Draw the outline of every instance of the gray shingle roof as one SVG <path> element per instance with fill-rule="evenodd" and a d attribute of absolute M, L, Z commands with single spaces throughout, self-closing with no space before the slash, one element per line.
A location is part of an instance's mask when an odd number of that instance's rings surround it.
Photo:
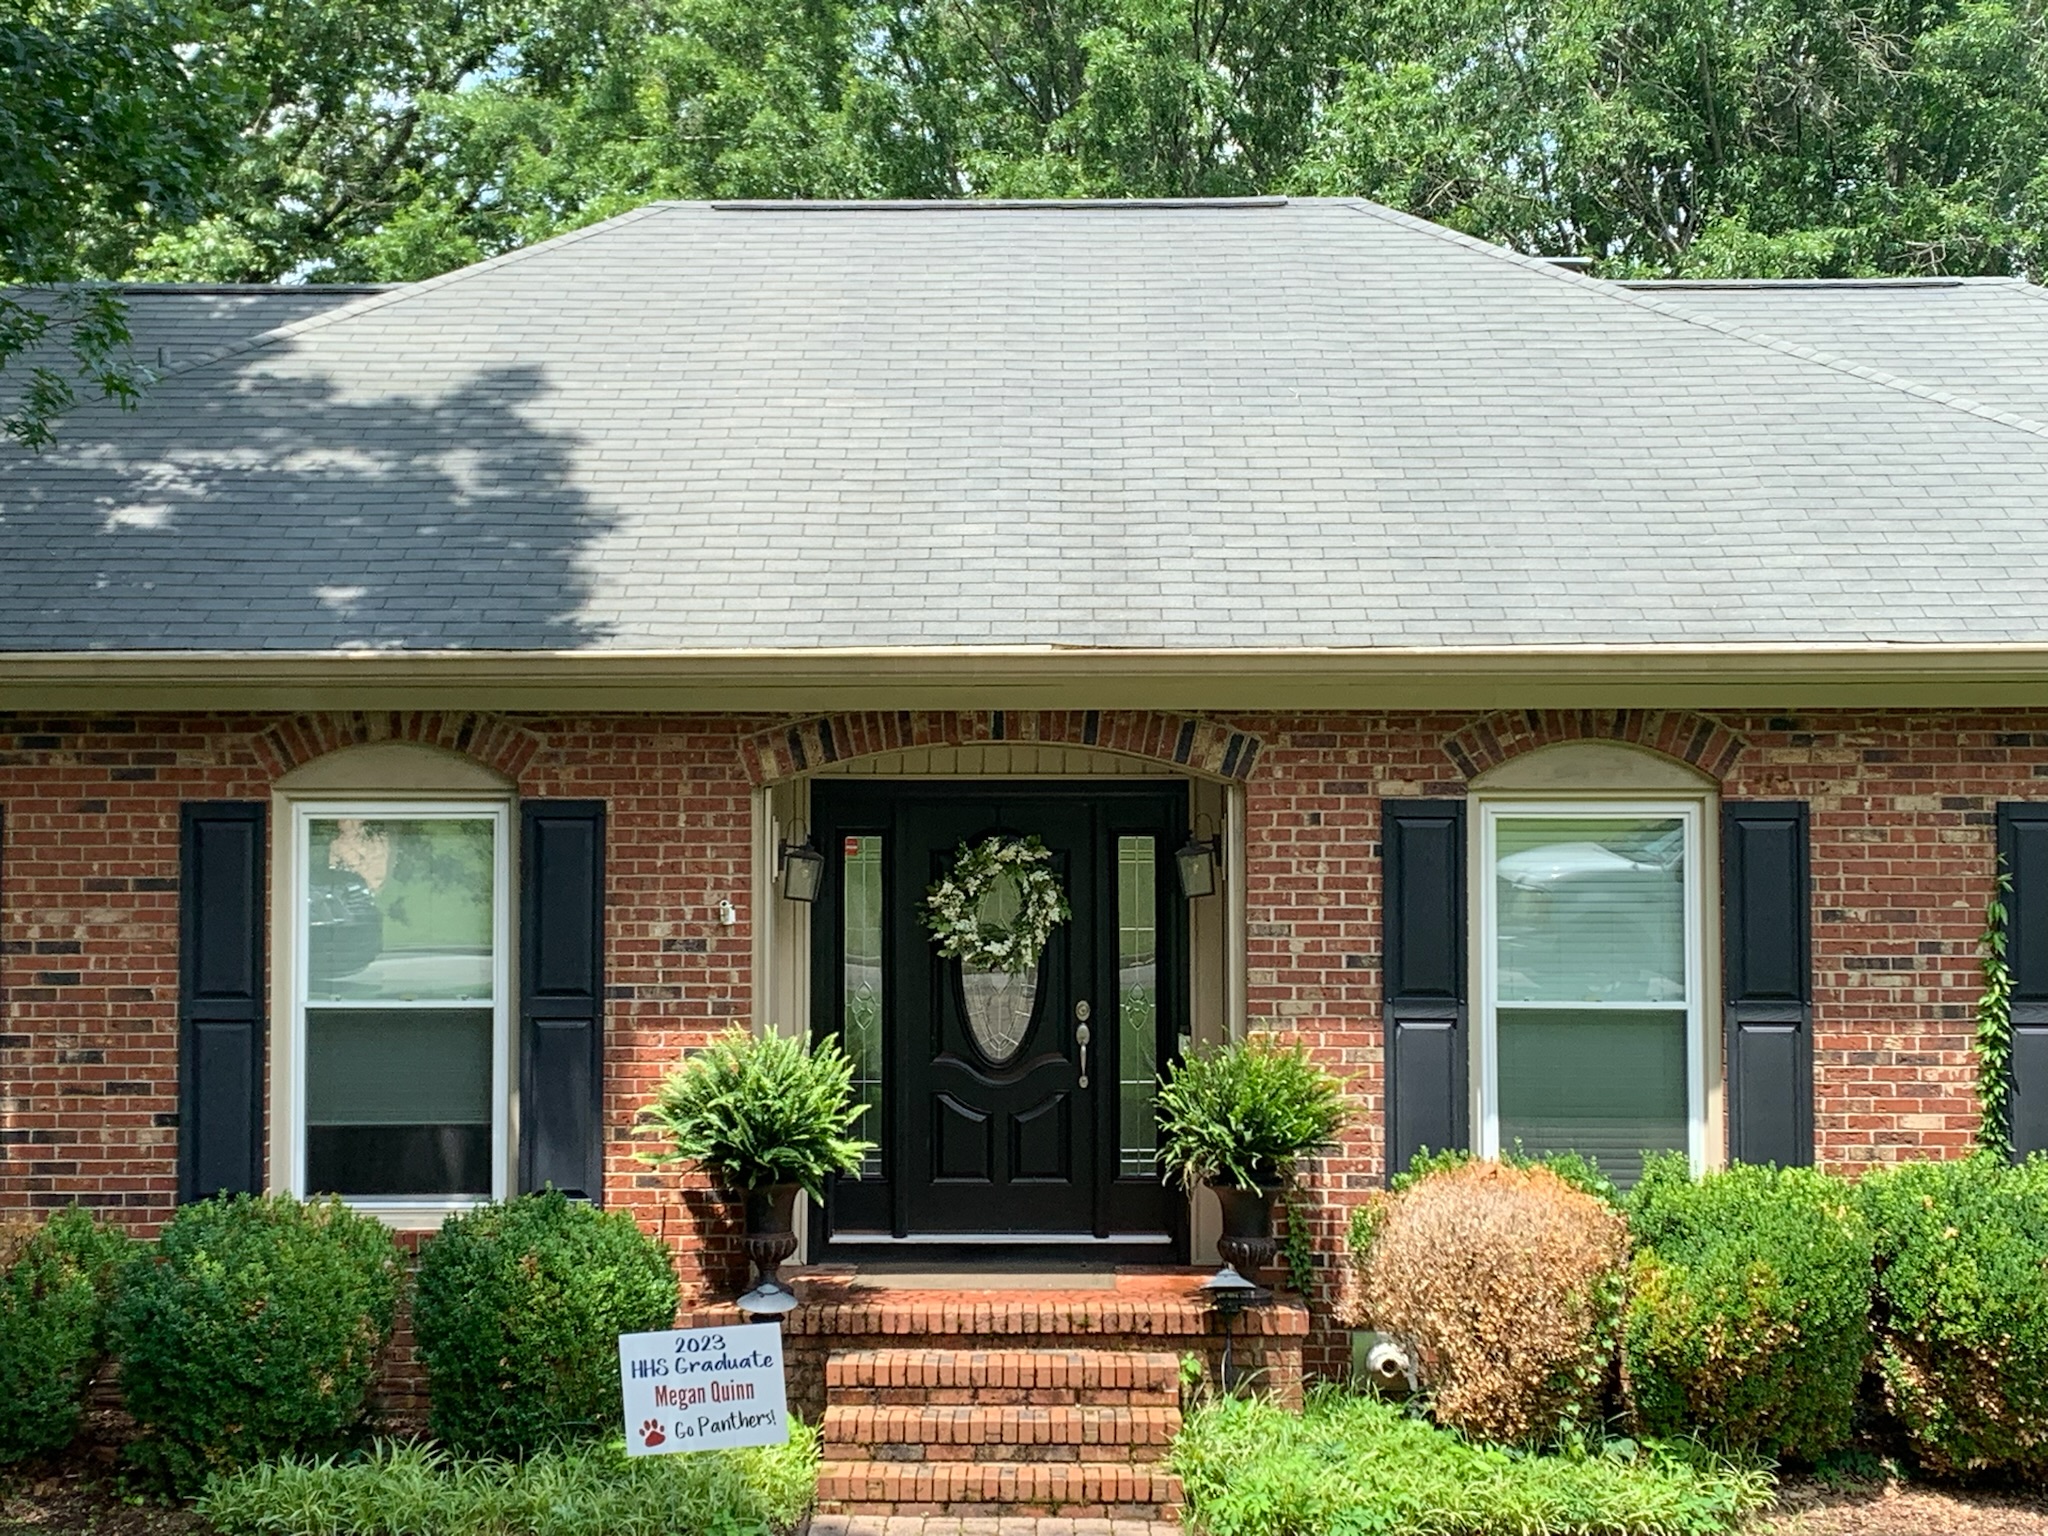
<path fill-rule="evenodd" d="M 2048 422 L 2048 290 L 2015 278 L 1913 279 L 1759 282 L 1642 282 L 1627 286 L 1672 306 L 1784 338 L 1822 353 L 1910 378 L 2037 421 Z"/>
<path fill-rule="evenodd" d="M 1395 647 L 2048 641 L 2048 425 L 1732 330 L 1621 286 L 1578 278 L 1361 202 L 1272 200 L 1236 206 L 654 206 L 498 261 L 351 305 L 162 380 L 140 412 L 81 411 L 53 451 L 0 458 L 0 649 L 1091 647 Z"/>

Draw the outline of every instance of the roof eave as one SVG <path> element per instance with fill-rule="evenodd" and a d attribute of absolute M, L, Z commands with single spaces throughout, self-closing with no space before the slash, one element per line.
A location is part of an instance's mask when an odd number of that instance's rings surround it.
<path fill-rule="evenodd" d="M 1481 709 L 1512 707 L 1924 708 L 2048 707 L 2048 643 L 1982 646 L 1890 645 L 1141 650 L 1076 648 L 828 649 L 719 651 L 440 651 L 0 653 L 0 709 L 19 712 L 473 708 L 596 711 L 709 710 L 757 713 L 910 708 L 1141 708 L 1182 710 Z"/>

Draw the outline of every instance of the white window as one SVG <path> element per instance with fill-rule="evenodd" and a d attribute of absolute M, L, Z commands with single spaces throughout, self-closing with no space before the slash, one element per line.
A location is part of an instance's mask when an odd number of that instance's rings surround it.
<path fill-rule="evenodd" d="M 457 1206 L 505 1194 L 509 1019 L 508 809 L 503 803 L 298 802 L 293 811 L 292 1161 L 294 1190 L 306 1194 L 337 1194 L 368 1207 Z"/>
<path fill-rule="evenodd" d="M 1683 1151 L 1698 1170 L 1706 1160 L 1705 1020 L 1702 993 L 1702 809 L 1698 802 L 1482 803 L 1479 880 L 1479 1152 L 1580 1152 L 1625 1184 L 1639 1176 L 1644 1152 Z"/>

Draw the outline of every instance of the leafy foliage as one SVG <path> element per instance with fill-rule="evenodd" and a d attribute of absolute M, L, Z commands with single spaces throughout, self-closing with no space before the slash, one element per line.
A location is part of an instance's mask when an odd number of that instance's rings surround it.
<path fill-rule="evenodd" d="M 146 1433 L 128 1452 L 141 1470 L 168 1487 L 189 1492 L 213 1472 L 232 1470 L 287 1451 L 316 1454 L 343 1445 L 364 1418 L 380 1352 L 390 1334 L 404 1273 L 399 1249 L 383 1225 L 334 1201 L 304 1204 L 289 1198 L 239 1195 L 186 1205 L 165 1225 L 154 1248 L 141 1251 L 122 1273 L 111 1326 L 126 1405 Z"/>
<path fill-rule="evenodd" d="M 2007 902 L 2011 888 L 2011 874 L 2001 867 L 1987 910 L 1980 963 L 1983 985 L 1977 1006 L 1973 1050 L 1978 1067 L 1979 1148 L 1994 1155 L 2008 1158 L 2012 1155 L 2011 1124 L 2012 971 L 2007 958 Z"/>
<path fill-rule="evenodd" d="M 667 1250 L 623 1212 L 602 1212 L 550 1190 L 450 1216 L 420 1253 L 413 1317 L 414 1332 L 428 1379 L 433 1432 L 458 1452 L 519 1457 L 577 1436 L 618 1430 L 621 1405 L 616 1335 L 669 1328 L 679 1299 L 673 1265 Z"/>
<path fill-rule="evenodd" d="M 104 397 L 131 402 L 141 381 L 127 354 L 125 311 L 113 292 L 74 280 L 120 275 L 150 228 L 194 217 L 233 140 L 233 127 L 220 115 L 223 83 L 188 11 L 149 0 L 17 0 L 0 12 L 0 284 L 38 285 L 0 293 L 0 377 L 11 389 L 4 431 L 32 448 L 50 441 L 53 420 L 74 404 L 81 385 Z"/>
<path fill-rule="evenodd" d="M 1523 1168 L 1544 1167 L 1575 1188 L 1619 1209 L 1623 1203 L 1623 1195 L 1614 1181 L 1601 1171 L 1596 1160 L 1574 1151 L 1556 1152 L 1540 1158 L 1526 1155 L 1519 1140 L 1513 1149 L 1502 1153 L 1498 1161 L 1510 1167 Z M 1433 1173 L 1459 1167 L 1474 1160 L 1472 1152 L 1450 1149 L 1434 1153 L 1423 1147 L 1411 1160 L 1408 1168 L 1389 1179 L 1389 1190 L 1397 1194 Z"/>
<path fill-rule="evenodd" d="M 117 1229 L 100 1225 L 89 1213 L 76 1207 L 54 1213 L 45 1223 L 0 1226 L 0 1465 L 65 1448 L 76 1434 L 84 1390 L 104 1353 L 107 1307 L 116 1273 L 127 1256 L 129 1240 Z"/>
<path fill-rule="evenodd" d="M 1284 1044 L 1268 1033 L 1254 1032 L 1241 1041 L 1198 1049 L 1168 1067 L 1157 1096 L 1162 1165 L 1184 1187 L 1216 1182 L 1250 1190 L 1284 1185 L 1298 1157 L 1332 1141 L 1350 1113 L 1343 1081 L 1311 1060 L 1303 1041 Z"/>
<path fill-rule="evenodd" d="M 1353 1260 L 1353 1284 L 1342 1311 L 1345 1321 L 1409 1341 L 1437 1423 L 1485 1440 L 1524 1446 L 1556 1442 L 1596 1421 L 1611 1370 L 1629 1236 L 1620 1212 L 1542 1168 L 1516 1168 L 1492 1161 L 1467 1161 L 1438 1169 L 1389 1199 L 1364 1252 Z"/>
<path fill-rule="evenodd" d="M 816 1431 L 792 1421 L 789 1444 L 775 1447 L 629 1459 L 618 1440 L 540 1452 L 524 1462 L 458 1459 L 443 1451 L 413 1444 L 380 1444 L 369 1458 L 341 1461 L 290 1457 L 213 1481 L 197 1509 L 222 1536 L 494 1536 L 513 1531 L 535 1536 L 763 1536 L 791 1529 L 814 1499 L 817 1455 Z"/>
<path fill-rule="evenodd" d="M 1856 1187 L 1857 1202 L 1875 1237 L 1877 1359 L 1885 1400 L 1919 1462 L 1935 1473 L 1952 1477 L 1993 1471 L 2037 1479 L 2048 1476 L 2048 1158 L 2036 1157 L 2016 1167 L 1982 1154 L 1964 1161 L 1907 1163 L 1872 1172 Z"/>
<path fill-rule="evenodd" d="M 1667 0 L 1569 0 L 1534 8 L 1503 0 L 1391 0 L 1366 11 L 1366 31 L 1295 184 L 1324 191 L 1360 193 L 1532 253 L 1595 256 L 1606 271 L 1710 276 L 2039 271 L 2048 263 L 2048 180 L 2041 153 L 2048 136 L 2048 20 L 2038 0 L 1839 0 L 1703 6 Z"/>
<path fill-rule="evenodd" d="M 1210 1536 L 1300 1536 L 1327 1531 L 1377 1536 L 1442 1536 L 1446 1533 L 1513 1532 L 1523 1536 L 1703 1536 L 1736 1530 L 1771 1498 L 1766 1474 L 1700 1454 L 1617 1444 L 1612 1454 L 1532 1455 L 1477 1444 L 1408 1415 L 1395 1405 L 1322 1387 L 1298 1416 L 1259 1399 L 1219 1398 L 1194 1411 L 1174 1449 L 1172 1466 L 1183 1476 L 1191 1513 Z"/>
<path fill-rule="evenodd" d="M 1846 1183 L 1812 1170 L 1740 1165 L 1693 1181 L 1683 1155 L 1650 1159 L 1627 1207 L 1636 1247 L 1623 1332 L 1623 1380 L 1640 1431 L 1659 1438 L 1691 1433 L 1722 1450 L 1815 1461 L 1849 1443 L 1871 1338 L 1869 1322 L 1872 1254 L 1871 1236 Z"/>
<path fill-rule="evenodd" d="M 744 1026 L 733 1026 L 670 1073 L 639 1117 L 645 1133 L 667 1140 L 668 1148 L 639 1155 L 655 1166 L 681 1161 L 699 1165 L 724 1188 L 743 1191 L 793 1182 L 820 1199 L 827 1175 L 856 1173 L 872 1145 L 850 1135 L 865 1106 L 852 1103 L 852 1064 L 835 1038 L 827 1037 L 809 1049 L 799 1040 L 773 1033 L 757 1035 Z"/>

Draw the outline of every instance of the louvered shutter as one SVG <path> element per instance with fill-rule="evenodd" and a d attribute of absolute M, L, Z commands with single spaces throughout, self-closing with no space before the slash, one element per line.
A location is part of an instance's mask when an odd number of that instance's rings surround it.
<path fill-rule="evenodd" d="M 1730 1156 L 1734 1161 L 1804 1167 L 1814 1161 L 1808 814 L 1804 802 L 1738 802 L 1725 802 L 1722 816 L 1724 987 L 1724 1015 L 1728 1081 Z"/>
<path fill-rule="evenodd" d="M 603 936 L 605 807 L 601 801 L 542 801 L 523 802 L 521 816 L 520 1000 L 521 1042 L 520 1185 L 526 1191 L 552 1186 L 574 1197 L 602 1203 Z"/>
<path fill-rule="evenodd" d="M 1465 803 L 1457 800 L 1403 800 L 1382 802 L 1383 890 L 1382 935 L 1387 1105 L 1387 1170 L 1390 1176 L 1405 1169 L 1419 1150 L 1465 1149 L 1469 1144 L 1467 1063 Z"/>
<path fill-rule="evenodd" d="M 264 881 L 265 805 L 253 802 L 191 802 L 181 806 L 179 1174 L 181 1200 L 204 1199 L 220 1193 L 253 1192 L 261 1188 L 264 1033 Z"/>
<path fill-rule="evenodd" d="M 2016 1158 L 2048 1150 L 2048 803 L 2015 801 L 1997 807 L 1997 843 L 2002 867 L 2012 879 L 2007 906 L 2007 958 L 2013 977 L 2011 1076 L 2009 1131 Z"/>

